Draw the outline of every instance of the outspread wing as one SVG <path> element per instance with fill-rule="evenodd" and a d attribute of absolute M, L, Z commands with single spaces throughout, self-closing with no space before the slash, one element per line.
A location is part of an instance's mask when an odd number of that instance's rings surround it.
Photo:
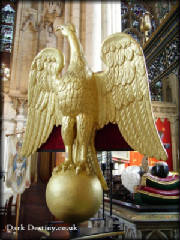
<path fill-rule="evenodd" d="M 35 57 L 32 63 L 29 76 L 28 97 L 28 112 L 26 128 L 21 154 L 27 157 L 34 152 L 46 141 L 50 134 L 55 124 L 57 126 L 61 124 L 61 112 L 59 111 L 58 104 L 57 92 L 60 85 L 60 73 L 64 65 L 64 57 L 62 53 L 58 50 L 54 48 L 45 48 Z"/>
<path fill-rule="evenodd" d="M 154 157 L 163 160 L 167 159 L 167 154 L 164 148 L 155 125 L 154 119 L 152 111 L 149 91 L 148 78 L 143 52 L 140 46 L 130 35 L 123 33 L 117 33 L 110 36 L 103 42 L 101 50 L 101 58 L 108 68 L 103 72 L 94 74 L 98 88 L 99 102 L 99 127 L 101 128 L 109 122 L 117 123 L 124 138 L 132 148 L 149 157 Z"/>

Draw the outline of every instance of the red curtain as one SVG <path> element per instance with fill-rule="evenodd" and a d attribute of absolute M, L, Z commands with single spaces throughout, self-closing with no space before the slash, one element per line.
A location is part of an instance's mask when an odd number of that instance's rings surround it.
<path fill-rule="evenodd" d="M 97 151 L 130 151 L 132 150 L 122 136 L 119 130 L 117 125 L 109 123 L 109 124 L 104 127 L 104 128 L 97 131 L 95 139 L 95 146 Z M 172 170 L 172 151 L 171 134 L 170 123 L 166 118 L 163 122 L 162 120 L 158 118 L 157 122 L 156 120 L 156 125 L 162 140 L 168 154 L 168 158 L 167 162 L 170 170 Z M 64 146 L 61 135 L 61 128 L 60 126 L 58 127 L 54 127 L 54 128 L 46 143 L 43 144 L 39 150 L 40 151 L 64 151 Z M 130 165 L 140 165 L 143 157 L 140 153 L 136 152 L 130 154 Z M 154 158 L 149 158 L 149 165 L 151 166 L 155 164 L 158 160 Z"/>
<path fill-rule="evenodd" d="M 108 125 L 104 126 L 104 128 L 97 131 L 96 133 L 95 142 L 95 146 L 97 151 L 111 151 L 115 150 L 128 151 L 132 150 L 122 136 L 119 130 L 117 125 L 109 123 Z M 47 141 L 40 147 L 39 151 L 64 151 L 64 146 L 61 135 L 61 128 L 60 126 L 58 127 L 54 127 L 54 128 Z"/>

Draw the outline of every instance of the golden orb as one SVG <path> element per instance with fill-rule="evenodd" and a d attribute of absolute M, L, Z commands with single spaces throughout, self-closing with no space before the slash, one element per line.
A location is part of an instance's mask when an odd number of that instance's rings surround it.
<path fill-rule="evenodd" d="M 78 223 L 88 219 L 96 213 L 99 208 L 102 201 L 102 197 L 103 193 L 100 181 L 96 176 L 88 176 L 86 172 L 82 172 L 77 175 L 75 170 L 66 170 L 68 171 L 54 173 L 50 179 L 47 185 L 46 192 L 46 199 L 47 205 L 50 211 L 56 218 L 65 222 L 66 223 Z"/>

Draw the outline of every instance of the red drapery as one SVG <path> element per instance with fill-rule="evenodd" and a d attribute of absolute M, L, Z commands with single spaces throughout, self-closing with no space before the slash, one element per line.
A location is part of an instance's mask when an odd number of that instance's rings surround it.
<path fill-rule="evenodd" d="M 104 128 L 97 131 L 95 139 L 95 146 L 97 151 L 105 151 L 116 150 L 128 151 L 132 150 L 122 136 L 119 130 L 117 125 L 109 123 L 108 125 L 104 126 Z M 60 126 L 58 127 L 54 127 L 54 128 L 47 141 L 43 144 L 39 150 L 40 151 L 64 151 L 64 146 L 61 135 L 61 128 Z"/>
<path fill-rule="evenodd" d="M 97 151 L 118 151 L 116 150 L 123 151 L 130 151 L 132 150 L 122 136 L 119 130 L 117 125 L 109 123 L 109 124 L 104 127 L 104 128 L 97 131 L 95 139 L 95 146 Z M 168 158 L 167 162 L 170 170 L 172 170 L 172 152 L 171 135 L 170 122 L 166 119 L 162 121 L 158 118 L 157 122 L 156 120 L 156 125 L 162 140 L 168 154 Z M 61 128 L 60 126 L 58 127 L 54 127 L 54 128 L 46 143 L 43 144 L 39 150 L 40 151 L 64 151 L 64 146 L 61 135 Z M 130 161 L 129 165 L 141 165 L 141 162 L 143 157 L 140 153 L 136 152 L 130 154 Z M 158 160 L 154 158 L 149 158 L 149 165 L 151 166 L 155 164 Z"/>

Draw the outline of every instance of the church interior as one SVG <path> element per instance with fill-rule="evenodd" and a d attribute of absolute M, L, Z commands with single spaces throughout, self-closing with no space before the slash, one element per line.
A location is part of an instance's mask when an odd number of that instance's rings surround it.
<path fill-rule="evenodd" d="M 179 239 L 179 200 L 180 196 L 179 185 L 180 181 L 179 174 L 180 167 L 179 124 L 180 115 L 179 105 L 179 0 L 165 0 L 149 1 L 137 0 L 105 1 L 48 1 L 42 0 L 36 1 L 6 0 L 1 2 L 1 36 L 0 40 L 1 64 L 0 70 L 1 82 L 1 165 L 0 173 L 1 187 L 1 204 L 0 208 L 1 230 L 1 239 L 95 239 L 174 240 Z M 29 103 L 28 87 L 31 65 L 36 55 L 45 48 L 56 48 L 64 53 L 64 66 L 61 75 L 66 73 L 71 60 L 71 50 L 67 39 L 60 33 L 54 30 L 58 27 L 71 22 L 75 27 L 77 36 L 81 43 L 88 66 L 94 72 L 104 71 L 106 67 L 101 58 L 101 46 L 104 40 L 112 34 L 122 32 L 131 36 L 141 46 L 145 59 L 148 77 L 150 98 L 154 120 L 161 142 L 167 154 L 167 161 L 160 161 L 154 157 L 146 157 L 128 144 L 121 134 L 116 124 L 109 123 L 97 132 L 95 138 L 96 157 L 109 190 L 102 192 L 100 207 L 91 217 L 81 222 L 66 222 L 52 214 L 49 204 L 54 201 L 52 196 L 48 205 L 46 188 L 52 176 L 53 169 L 65 163 L 66 153 L 61 134 L 61 126 L 54 127 L 49 138 L 33 153 L 26 157 L 21 156 L 22 144 L 26 128 Z M 85 190 L 80 187 L 75 190 L 81 198 Z M 37 125 L 37 132 L 42 128 L 44 123 Z M 68 193 L 69 185 L 63 180 Z M 74 207 L 80 209 L 81 201 Z M 60 194 L 59 198 L 66 198 Z M 84 188 L 89 189 L 84 183 Z"/>

